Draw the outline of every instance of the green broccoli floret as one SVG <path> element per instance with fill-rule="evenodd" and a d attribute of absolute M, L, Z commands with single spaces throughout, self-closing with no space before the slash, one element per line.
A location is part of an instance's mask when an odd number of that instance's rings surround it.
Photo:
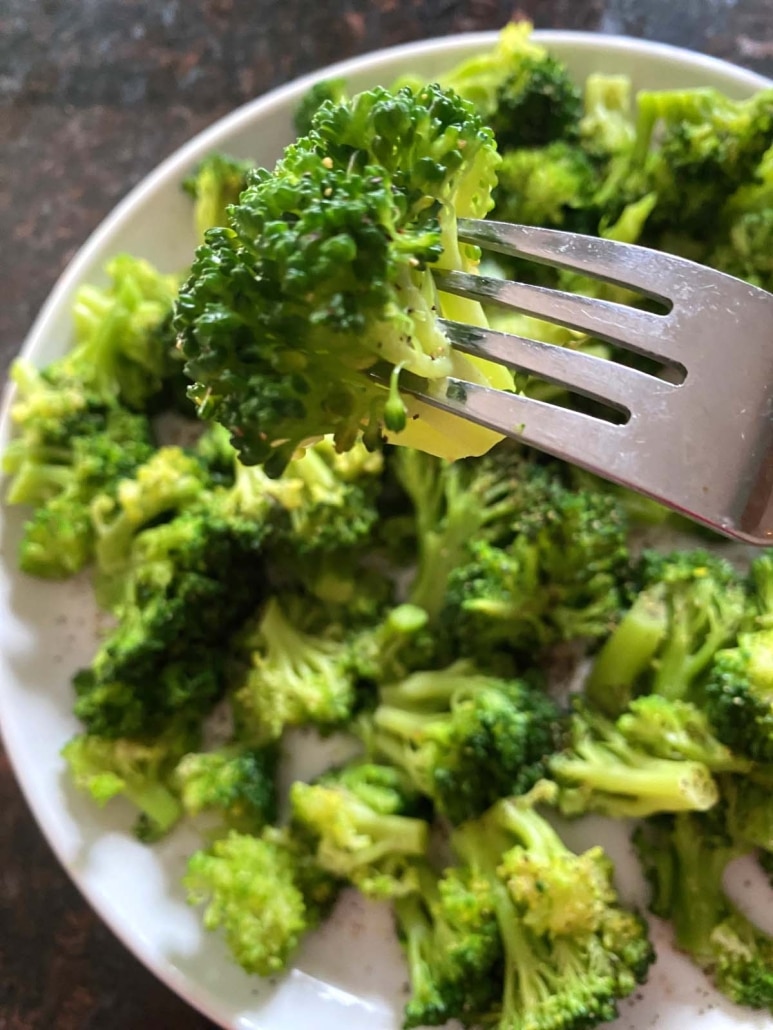
<path fill-rule="evenodd" d="M 773 1011 L 773 939 L 753 924 L 727 897 L 722 884 L 723 875 L 728 864 L 738 853 L 738 848 L 726 834 L 721 811 L 705 815 L 681 814 L 648 820 L 636 833 L 634 839 L 652 887 L 651 909 L 658 916 L 669 919 L 674 927 L 676 944 L 710 975 L 719 990 L 737 1004 Z"/>
<path fill-rule="evenodd" d="M 420 799 L 405 775 L 390 766 L 361 763 L 330 771 L 311 784 L 298 781 L 291 787 L 290 798 L 294 832 L 313 849 L 315 859 L 319 866 L 333 876 L 349 881 L 369 897 L 394 898 L 418 890 L 418 861 L 424 857 L 428 844 L 429 825 L 419 815 L 422 811 Z"/>
<path fill-rule="evenodd" d="M 596 492 L 571 490 L 552 471 L 537 465 L 525 469 L 520 514 L 511 521 L 511 540 L 499 546 L 474 538 L 468 549 L 467 559 L 451 572 L 441 622 L 449 627 L 462 652 L 476 657 L 500 650 L 530 651 L 560 640 L 593 639 L 606 636 L 618 616 L 629 568 L 626 523 L 622 508 L 614 498 Z"/>
<path fill-rule="evenodd" d="M 313 725 L 325 731 L 344 724 L 351 715 L 355 701 L 355 688 L 349 642 L 332 632 L 306 633 L 292 623 L 276 598 L 272 598 L 266 606 L 255 632 L 248 641 L 251 649 L 250 667 L 243 682 L 234 694 L 237 713 L 247 735 L 261 743 L 277 739 L 288 726 Z"/>
<path fill-rule="evenodd" d="M 715 89 L 699 89 L 638 93 L 638 117 L 634 161 L 644 167 L 652 189 L 658 194 L 658 203 L 650 218 L 650 226 L 694 234 L 699 240 L 709 235 L 728 197 L 740 186 L 751 179 L 760 160 L 773 141 L 773 89 L 761 90 L 748 99 L 732 100 Z M 660 133 L 655 151 L 648 157 L 655 131 Z"/>
<path fill-rule="evenodd" d="M 119 482 L 115 491 L 97 496 L 92 503 L 91 512 L 97 535 L 96 556 L 101 571 L 108 575 L 117 573 L 129 563 L 134 540 L 143 529 L 163 517 L 169 518 L 202 499 L 204 492 L 209 485 L 205 469 L 195 456 L 188 454 L 179 446 L 166 446 L 157 450 L 132 476 Z"/>
<path fill-rule="evenodd" d="M 773 854 L 773 800 L 770 770 L 764 767 L 756 767 L 749 774 L 742 776 L 733 775 L 720 777 L 720 788 L 725 807 L 726 829 L 731 838 L 743 850 L 754 848 Z"/>
<path fill-rule="evenodd" d="M 702 549 L 664 554 L 648 550 L 643 554 L 634 577 L 641 589 L 630 608 L 598 654 L 585 686 L 586 693 L 592 704 L 609 716 L 618 716 L 638 693 L 655 693 L 669 700 L 690 700 L 717 651 L 733 637 L 745 614 L 746 598 L 742 578 L 728 562 Z"/>
<path fill-rule="evenodd" d="M 315 115 L 324 102 L 330 102 L 337 105 L 345 101 L 347 97 L 346 80 L 342 78 L 333 78 L 319 81 L 313 84 L 302 97 L 295 111 L 294 118 L 294 125 L 298 136 L 305 136 L 310 132 Z"/>
<path fill-rule="evenodd" d="M 371 750 L 406 772 L 416 789 L 432 799 L 438 810 L 456 824 L 480 814 L 500 797 L 525 793 L 545 774 L 546 757 L 560 745 L 562 721 L 558 708 L 542 691 L 522 680 L 506 680 L 479 674 L 468 663 L 458 662 L 445 670 L 414 673 L 402 682 L 380 688 L 380 700 L 363 735 Z"/>
<path fill-rule="evenodd" d="M 628 740 L 616 725 L 577 701 L 570 722 L 571 742 L 568 748 L 552 757 L 548 763 L 550 775 L 560 785 L 559 806 L 565 815 L 578 815 L 592 810 L 616 818 L 635 818 L 661 812 L 705 811 L 718 801 L 718 790 L 706 765 L 702 761 L 656 757 L 636 743 Z"/>
<path fill-rule="evenodd" d="M 722 237 L 708 256 L 707 263 L 720 270 L 744 279 L 762 288 L 773 292 L 773 143 L 763 156 L 752 180 L 741 186 L 728 200 L 722 213 Z"/>
<path fill-rule="evenodd" d="M 283 970 L 303 935 L 317 925 L 335 898 L 337 887 L 333 879 L 313 868 L 308 856 L 287 831 L 267 827 L 259 837 L 230 831 L 227 836 L 216 841 L 209 850 L 196 852 L 189 861 L 184 883 L 190 904 L 206 905 L 203 918 L 207 930 L 222 929 L 233 958 L 248 972 L 268 977 Z"/>
<path fill-rule="evenodd" d="M 113 492 L 121 479 L 131 475 L 153 452 L 150 424 L 144 415 L 134 414 L 117 405 L 106 406 L 74 386 L 63 390 L 47 381 L 44 375 L 23 362 L 16 362 L 10 374 L 18 390 L 10 412 L 18 434 L 3 454 L 2 470 L 10 479 L 6 500 L 11 504 L 32 504 L 35 509 L 25 523 L 19 554 L 20 568 L 29 574 L 54 579 L 69 577 L 89 563 L 94 553 L 95 535 L 90 506 L 95 495 Z"/>
<path fill-rule="evenodd" d="M 395 899 L 394 906 L 398 934 L 408 961 L 411 996 L 405 1007 L 403 1027 L 407 1029 L 445 1024 L 449 1019 L 458 1018 L 465 1022 L 496 1003 L 497 969 L 502 957 L 502 947 L 495 915 L 493 891 L 487 880 L 467 867 L 447 868 L 440 877 L 427 866 L 419 865 L 419 891 Z"/>
<path fill-rule="evenodd" d="M 77 290 L 73 308 L 75 339 L 72 349 L 48 367 L 47 373 L 53 382 L 64 385 L 77 384 L 108 405 L 118 401 L 135 410 L 145 411 L 154 403 L 168 379 L 179 373 L 180 368 L 170 316 L 179 285 L 178 276 L 162 274 L 144 260 L 123 254 L 109 261 L 105 270 L 110 283 L 106 288 L 85 284 Z"/>
<path fill-rule="evenodd" d="M 229 205 L 237 203 L 240 195 L 247 186 L 249 173 L 255 167 L 253 162 L 235 158 L 226 154 L 216 153 L 204 159 L 183 183 L 183 188 L 194 200 L 194 219 L 198 237 L 203 240 L 208 229 L 227 225 L 227 209 Z"/>
<path fill-rule="evenodd" d="M 456 216 L 482 216 L 488 211 L 498 161 L 493 138 L 468 103 L 431 85 L 417 94 L 374 89 L 338 106 L 324 103 L 315 116 L 311 134 L 289 148 L 273 172 L 257 170 L 238 204 L 229 210 L 229 229 L 211 230 L 178 297 L 175 319 L 200 415 L 226 424 L 244 461 L 265 464 L 272 476 L 283 469 L 301 443 L 332 433 L 338 450 L 347 450 L 363 434 L 372 443 L 388 428 L 400 443 L 445 449 L 453 457 L 485 451 L 498 437 L 421 406 L 410 419 L 398 389 L 401 369 L 429 380 L 440 390 L 449 374 L 506 387 L 513 384 L 509 372 L 455 353 L 436 316 L 483 322 L 481 306 L 438 293 L 429 266 L 474 269 L 477 251 L 457 243 Z M 361 373 L 380 363 L 393 378 L 389 391 Z"/>
<path fill-rule="evenodd" d="M 473 103 L 484 119 L 493 129 L 499 144 L 504 149 L 519 147 L 539 147 L 560 139 L 570 140 L 577 137 L 582 110 L 582 94 L 570 79 L 566 67 L 531 38 L 532 25 L 526 21 L 507 25 L 500 34 L 497 44 L 492 50 L 463 62 L 439 80 L 443 88 L 451 88 Z"/>
<path fill-rule="evenodd" d="M 198 815 L 203 812 L 217 814 L 221 824 L 228 829 L 244 833 L 255 833 L 277 819 L 277 786 L 276 781 L 279 753 L 275 747 L 262 748 L 236 741 L 211 751 L 191 752 L 185 755 L 174 769 L 173 782 L 183 808 L 187 815 Z"/>
<path fill-rule="evenodd" d="M 451 837 L 454 850 L 474 874 L 489 881 L 504 952 L 504 986 L 501 1004 L 480 1020 L 504 1030 L 534 1027 L 543 1030 L 579 1030 L 615 1018 L 618 1000 L 627 996 L 645 979 L 654 957 L 643 919 L 621 907 L 612 884 L 612 864 L 598 846 L 580 855 L 570 852 L 549 824 L 532 807 L 535 800 L 550 799 L 547 786 L 535 789 L 535 797 L 501 801 L 480 819 L 457 828 Z"/>
<path fill-rule="evenodd" d="M 140 814 L 135 827 L 135 834 L 146 843 L 163 837 L 183 815 L 183 809 L 171 783 L 173 770 L 182 755 L 198 744 L 199 732 L 189 721 L 182 720 L 157 737 L 148 739 L 106 738 L 87 733 L 76 736 L 65 745 L 62 752 L 75 786 L 89 793 L 97 805 L 104 806 L 112 797 L 123 796 L 137 808 Z"/>
<path fill-rule="evenodd" d="M 494 218 L 509 222 L 550 227 L 559 227 L 578 232 L 593 233 L 597 232 L 599 216 L 592 208 L 593 197 L 598 187 L 598 171 L 593 162 L 579 146 L 560 140 L 541 148 L 513 150 L 505 153 L 497 174 L 498 184 L 495 194 Z M 537 267 L 532 262 L 532 279 Z"/>
<path fill-rule="evenodd" d="M 223 644 L 262 600 L 265 589 L 263 546 L 268 531 L 263 523 L 222 512 L 212 500 L 205 509 L 187 509 L 170 522 L 144 530 L 134 541 L 131 562 L 115 609 L 119 624 L 104 639 L 89 667 L 75 676 L 76 698 L 75 712 L 92 733 L 113 737 L 158 732 L 175 713 L 187 712 L 200 717 L 209 710 L 225 688 L 229 655 Z"/>

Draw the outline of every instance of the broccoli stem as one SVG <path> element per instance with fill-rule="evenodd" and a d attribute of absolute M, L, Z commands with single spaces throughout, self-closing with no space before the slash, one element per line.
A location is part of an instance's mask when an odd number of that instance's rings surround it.
<path fill-rule="evenodd" d="M 359 832 L 373 839 L 373 843 L 370 847 L 359 849 L 356 853 L 356 865 L 371 865 L 385 857 L 396 854 L 411 856 L 422 856 L 426 850 L 427 836 L 427 824 L 422 820 L 399 815 L 389 815 L 376 813 L 366 805 L 352 800 L 352 810 Z"/>
<path fill-rule="evenodd" d="M 149 841 L 164 835 L 183 815 L 182 807 L 176 797 L 162 783 L 148 783 L 134 789 L 129 783 L 124 792 L 125 796 L 136 806 L 149 822 L 150 826 L 141 833 L 142 838 Z"/>
<path fill-rule="evenodd" d="M 687 612 L 680 610 L 674 614 L 672 631 L 665 647 L 654 664 L 654 674 L 652 692 L 672 701 L 684 700 L 692 684 L 710 663 L 717 651 L 727 639 L 726 628 L 720 624 L 711 626 L 701 647 L 691 654 L 689 648 L 692 635 Z"/>
<path fill-rule="evenodd" d="M 619 716 L 631 701 L 637 680 L 650 666 L 668 630 L 668 611 L 663 599 L 646 592 L 640 595 L 597 655 L 585 686 L 585 693 L 591 705 L 611 717 Z"/>
<path fill-rule="evenodd" d="M 420 708 L 426 711 L 436 709 L 440 712 L 448 710 L 451 699 L 459 689 L 470 687 L 471 677 L 467 672 L 464 663 L 458 663 L 450 669 L 415 673 L 397 684 L 381 688 L 381 703 L 388 708 Z"/>

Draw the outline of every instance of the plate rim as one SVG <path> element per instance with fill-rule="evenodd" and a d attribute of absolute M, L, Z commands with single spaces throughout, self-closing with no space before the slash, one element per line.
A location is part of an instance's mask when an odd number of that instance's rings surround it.
<path fill-rule="evenodd" d="M 234 133 L 303 95 L 310 86 L 323 78 L 352 76 L 362 71 L 374 72 L 398 59 L 415 56 L 419 59 L 442 52 L 451 54 L 494 45 L 499 35 L 497 29 L 432 37 L 374 50 L 315 69 L 251 99 L 210 123 L 160 162 L 123 196 L 87 237 L 59 275 L 13 358 L 24 357 L 37 350 L 60 308 L 80 281 L 95 252 L 122 226 L 129 222 L 137 205 L 173 181 L 179 182 L 190 166 Z M 193 980 L 167 960 L 155 958 L 141 937 L 127 933 L 124 922 L 110 910 L 109 899 L 83 878 L 66 858 L 63 845 L 25 779 L 13 729 L 4 716 L 2 700 L 4 693 L 0 688 L 0 736 L 16 782 L 42 836 L 79 894 L 133 957 L 180 999 L 224 1030 L 236 1030 L 237 1023 L 225 1019 Z M 713 75 L 720 74 L 742 87 L 756 90 L 773 86 L 773 79 L 726 60 L 670 44 L 616 34 L 552 29 L 533 31 L 534 39 L 549 48 L 554 45 L 588 51 L 601 47 L 611 53 L 657 57 Z M 0 436 L 7 424 L 14 387 L 7 378 L 0 395 Z"/>

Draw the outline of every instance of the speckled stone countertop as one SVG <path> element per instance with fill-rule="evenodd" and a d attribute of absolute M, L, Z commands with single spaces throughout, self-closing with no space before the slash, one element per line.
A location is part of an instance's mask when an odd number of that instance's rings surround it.
<path fill-rule="evenodd" d="M 177 0 L 0 0 L 0 284 L 0 380 L 54 281 L 78 247 L 127 190 L 186 139 L 234 107 L 295 76 L 339 59 L 385 46 L 436 35 L 499 27 L 513 15 L 529 16 L 537 26 L 628 34 L 690 47 L 773 76 L 773 4 L 768 0 L 416 0 Z M 200 1030 L 212 1026 L 161 985 L 129 954 L 84 903 L 57 864 L 28 813 L 5 758 L 0 753 L 0 1030 Z"/>

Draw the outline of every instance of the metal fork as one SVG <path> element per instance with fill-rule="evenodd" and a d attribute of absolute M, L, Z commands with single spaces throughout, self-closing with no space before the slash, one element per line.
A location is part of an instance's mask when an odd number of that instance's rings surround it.
<path fill-rule="evenodd" d="M 677 373 L 666 378 L 575 350 L 446 320 L 442 324 L 456 349 L 538 377 L 600 402 L 621 414 L 619 423 L 531 398 L 455 379 L 445 382 L 440 394 L 422 381 L 401 378 L 401 389 L 432 405 L 547 452 L 649 496 L 728 536 L 759 545 L 773 545 L 773 294 L 690 261 L 645 248 L 553 230 L 488 221 L 459 220 L 460 240 L 497 252 L 527 258 L 620 285 L 666 304 L 667 314 L 659 314 L 616 303 L 526 284 L 456 272 L 435 273 L 440 291 L 503 306 L 580 331 L 651 359 Z"/>

